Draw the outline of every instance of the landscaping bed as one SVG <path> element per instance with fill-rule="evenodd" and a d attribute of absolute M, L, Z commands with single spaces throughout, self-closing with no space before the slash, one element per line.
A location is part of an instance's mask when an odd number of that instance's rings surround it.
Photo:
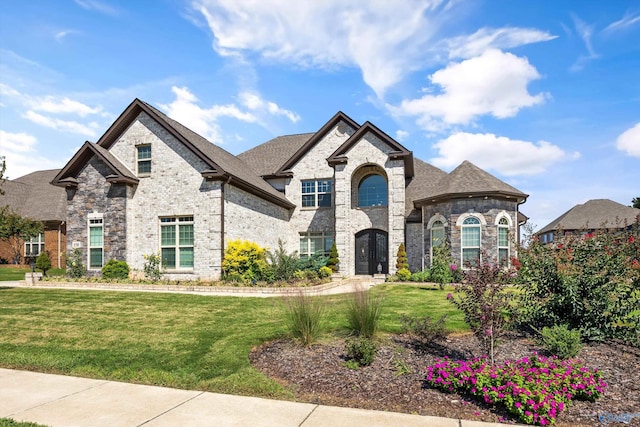
<path fill-rule="evenodd" d="M 299 400 L 321 404 L 403 412 L 462 419 L 512 423 L 516 421 L 505 412 L 465 396 L 444 393 L 424 385 L 426 367 L 445 357 L 452 359 L 467 359 L 478 355 L 478 343 L 472 333 L 450 337 L 439 345 L 433 345 L 424 349 L 417 348 L 409 337 L 404 335 L 393 335 L 382 342 L 373 365 L 355 370 L 347 368 L 344 341 L 337 340 L 305 348 L 286 340 L 272 341 L 254 349 L 249 357 L 253 366 L 293 391 Z M 640 349 L 615 343 L 584 346 L 578 355 L 587 368 L 600 370 L 607 385 L 604 395 L 595 402 L 574 401 L 557 419 L 557 426 L 631 425 L 640 426 L 640 416 L 634 417 L 628 425 L 614 420 L 624 420 L 625 415 L 640 414 Z M 535 352 L 542 352 L 541 348 L 529 339 L 521 336 L 513 336 L 501 342 L 496 362 L 530 356 Z"/>

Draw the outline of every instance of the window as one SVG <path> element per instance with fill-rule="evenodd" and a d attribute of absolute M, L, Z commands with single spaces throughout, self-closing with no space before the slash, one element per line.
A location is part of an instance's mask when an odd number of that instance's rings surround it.
<path fill-rule="evenodd" d="M 439 220 L 435 220 L 431 226 L 431 258 L 433 263 L 434 248 L 440 247 L 444 245 L 445 234 L 445 230 L 443 222 Z"/>
<path fill-rule="evenodd" d="M 509 223 L 507 219 L 503 217 L 499 220 L 498 225 L 498 261 L 499 265 L 504 266 L 508 266 L 509 262 L 509 240 L 508 236 L 509 230 Z"/>
<path fill-rule="evenodd" d="M 479 219 L 473 216 L 469 216 L 463 221 L 461 233 L 462 261 L 463 266 L 473 265 L 477 264 L 480 260 L 481 224 Z"/>
<path fill-rule="evenodd" d="M 374 174 L 366 177 L 361 181 L 358 190 L 358 207 L 381 206 L 387 206 L 387 183 L 384 177 L 380 175 Z"/>
<path fill-rule="evenodd" d="M 137 165 L 138 175 L 147 175 L 151 173 L 151 145 L 143 145 L 141 146 L 137 146 Z"/>
<path fill-rule="evenodd" d="M 36 256 L 45 250 L 45 246 L 44 233 L 39 233 L 38 235 L 25 242 L 25 256 Z"/>
<path fill-rule="evenodd" d="M 194 239 L 193 216 L 160 218 L 160 227 L 161 255 L 163 267 L 169 270 L 192 269 L 194 265 Z"/>
<path fill-rule="evenodd" d="M 302 207 L 331 207 L 331 203 L 332 183 L 331 179 L 324 179 L 320 180 L 306 180 L 302 181 Z"/>
<path fill-rule="evenodd" d="M 89 222 L 89 269 L 101 269 L 103 265 L 103 218 L 99 217 L 94 218 L 90 217 Z"/>
<path fill-rule="evenodd" d="M 315 233 L 300 233 L 300 249 L 299 253 L 301 258 L 306 258 L 318 253 L 328 255 L 333 244 L 333 238 L 332 234 L 320 232 Z"/>

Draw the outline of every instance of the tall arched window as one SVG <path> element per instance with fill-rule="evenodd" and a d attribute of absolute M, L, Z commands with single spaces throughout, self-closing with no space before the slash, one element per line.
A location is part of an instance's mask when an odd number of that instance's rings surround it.
<path fill-rule="evenodd" d="M 443 222 L 439 220 L 437 220 L 432 223 L 431 228 L 431 261 L 433 264 L 434 254 L 434 248 L 440 247 L 444 244 L 445 234 L 445 230 Z"/>
<path fill-rule="evenodd" d="M 376 174 L 372 174 L 364 178 L 360 183 L 358 189 L 358 207 L 379 206 L 387 206 L 388 191 L 387 190 L 387 182 L 383 176 Z"/>
<path fill-rule="evenodd" d="M 509 227 L 509 223 L 507 219 L 503 217 L 499 220 L 498 225 L 498 261 L 500 265 L 504 266 L 508 266 L 509 260 L 509 241 L 508 237 Z"/>
<path fill-rule="evenodd" d="M 474 265 L 478 264 L 480 260 L 481 230 L 481 222 L 476 216 L 469 216 L 462 222 L 461 238 L 462 260 L 463 266 Z"/>

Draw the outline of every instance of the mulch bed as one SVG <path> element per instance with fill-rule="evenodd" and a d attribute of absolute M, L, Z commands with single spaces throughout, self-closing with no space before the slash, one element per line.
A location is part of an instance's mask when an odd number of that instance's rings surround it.
<path fill-rule="evenodd" d="M 479 347 L 475 337 L 471 334 L 459 336 L 451 336 L 439 345 L 421 349 L 406 335 L 393 336 L 380 346 L 376 359 L 371 366 L 355 370 L 347 368 L 343 339 L 304 348 L 290 341 L 282 340 L 267 343 L 253 350 L 249 358 L 253 366 L 293 391 L 299 400 L 319 404 L 401 412 L 461 419 L 511 423 L 517 422 L 510 415 L 471 398 L 455 394 L 446 394 L 424 385 L 425 368 L 440 358 L 466 359 L 478 355 Z M 596 403 L 576 401 L 557 418 L 557 426 L 601 426 L 607 423 L 612 426 L 640 426 L 640 349 L 616 343 L 584 346 L 578 356 L 588 368 L 601 370 L 608 386 L 604 395 Z M 529 356 L 535 352 L 542 353 L 542 349 L 527 337 L 514 336 L 503 341 L 498 349 L 497 362 Z M 639 414 L 628 423 L 614 422 L 615 416 L 620 421 L 626 414 Z"/>

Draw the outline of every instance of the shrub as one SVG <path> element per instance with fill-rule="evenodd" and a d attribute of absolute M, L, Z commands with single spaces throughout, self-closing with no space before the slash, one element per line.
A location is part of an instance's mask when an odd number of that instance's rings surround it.
<path fill-rule="evenodd" d="M 293 296 L 284 298 L 285 307 L 289 330 L 294 338 L 299 340 L 303 346 L 308 346 L 315 342 L 321 333 L 322 323 L 322 319 L 324 315 L 324 307 L 319 299 L 311 297 L 301 292 Z"/>
<path fill-rule="evenodd" d="M 421 347 L 425 347 L 436 341 L 443 340 L 446 336 L 446 324 L 447 314 L 445 314 L 436 320 L 432 320 L 430 317 L 426 316 L 422 318 L 415 317 L 411 317 L 404 315 L 401 318 L 402 327 L 405 332 L 410 334 Z"/>
<path fill-rule="evenodd" d="M 544 245 L 535 240 L 519 253 L 520 267 L 518 277 L 522 291 L 522 326 L 531 326 L 538 329 L 547 326 L 566 324 L 569 329 L 579 329 L 583 339 L 590 341 L 601 341 L 611 338 L 621 339 L 630 344 L 640 345 L 640 315 L 637 310 L 640 305 L 640 241 L 638 234 L 640 227 L 638 221 L 625 232 L 588 234 L 584 236 L 564 236 L 562 240 L 553 245 Z"/>
<path fill-rule="evenodd" d="M 294 274 L 298 268 L 299 262 L 299 258 L 296 252 L 287 255 L 282 242 L 279 238 L 278 243 L 278 249 L 274 252 L 266 251 L 266 256 L 268 260 L 271 271 L 270 277 L 264 277 L 269 283 L 277 280 L 283 280 L 288 281 L 294 278 Z"/>
<path fill-rule="evenodd" d="M 362 337 L 368 338 L 372 338 L 377 331 L 382 305 L 382 299 L 373 295 L 369 290 L 358 289 L 354 294 L 347 311 L 347 320 L 352 332 Z"/>
<path fill-rule="evenodd" d="M 85 275 L 86 269 L 82 262 L 82 258 L 83 259 L 81 250 L 79 248 L 75 248 L 70 252 L 66 258 L 66 263 L 67 267 L 66 272 L 67 276 L 73 278 L 79 278 Z"/>
<path fill-rule="evenodd" d="M 428 282 L 430 279 L 430 271 L 427 269 L 420 271 L 411 274 L 410 278 L 408 279 L 412 282 Z"/>
<path fill-rule="evenodd" d="M 409 267 L 406 250 L 404 243 L 400 243 L 397 253 L 397 257 L 396 268 L 398 270 L 404 269 L 408 269 Z"/>
<path fill-rule="evenodd" d="M 331 276 L 333 272 L 333 270 L 328 266 L 325 266 L 321 267 L 318 273 L 318 276 L 321 278 L 327 278 Z"/>
<path fill-rule="evenodd" d="M 267 268 L 265 249 L 253 242 L 238 240 L 234 240 L 229 242 L 225 251 L 225 256 L 222 263 L 223 275 L 226 280 L 237 281 L 245 283 L 254 283 L 262 278 L 263 274 Z"/>
<path fill-rule="evenodd" d="M 103 266 L 102 271 L 102 277 L 105 279 L 127 279 L 129 275 L 129 268 L 128 264 L 124 261 L 117 260 L 111 259 Z"/>
<path fill-rule="evenodd" d="M 162 261 L 161 256 L 158 252 L 158 254 L 149 254 L 151 255 L 144 254 L 143 257 L 145 261 L 143 267 L 145 277 L 151 280 L 156 281 L 160 280 L 161 274 L 161 263 Z"/>
<path fill-rule="evenodd" d="M 377 347 L 373 341 L 369 338 L 363 337 L 356 337 L 358 338 L 351 339 L 346 342 L 345 348 L 345 352 L 349 360 L 356 362 L 358 366 L 368 366 L 372 364 L 375 359 L 377 351 Z"/>
<path fill-rule="evenodd" d="M 332 245 L 327 262 L 326 266 L 330 268 L 331 268 L 332 272 L 338 272 L 339 268 L 339 256 L 335 242 Z"/>
<path fill-rule="evenodd" d="M 52 267 L 50 259 L 48 254 L 45 250 L 37 256 L 36 260 L 35 267 L 43 272 L 43 276 L 46 276 L 46 271 L 50 269 Z"/>
<path fill-rule="evenodd" d="M 549 354 L 554 355 L 564 360 L 575 357 L 581 349 L 581 338 L 579 330 L 571 330 L 565 325 L 555 325 L 551 327 L 544 327 L 540 333 L 540 341 L 544 348 Z"/>
<path fill-rule="evenodd" d="M 453 271 L 452 266 L 455 265 L 449 249 L 448 245 L 442 245 L 433 248 L 433 257 L 430 270 L 431 280 L 440 284 L 440 289 L 444 289 L 444 285 L 451 283 L 453 280 Z"/>
<path fill-rule="evenodd" d="M 411 274 L 410 270 L 406 268 L 401 268 L 403 269 L 398 270 L 396 274 L 397 279 L 400 281 L 407 281 L 411 278 Z"/>

